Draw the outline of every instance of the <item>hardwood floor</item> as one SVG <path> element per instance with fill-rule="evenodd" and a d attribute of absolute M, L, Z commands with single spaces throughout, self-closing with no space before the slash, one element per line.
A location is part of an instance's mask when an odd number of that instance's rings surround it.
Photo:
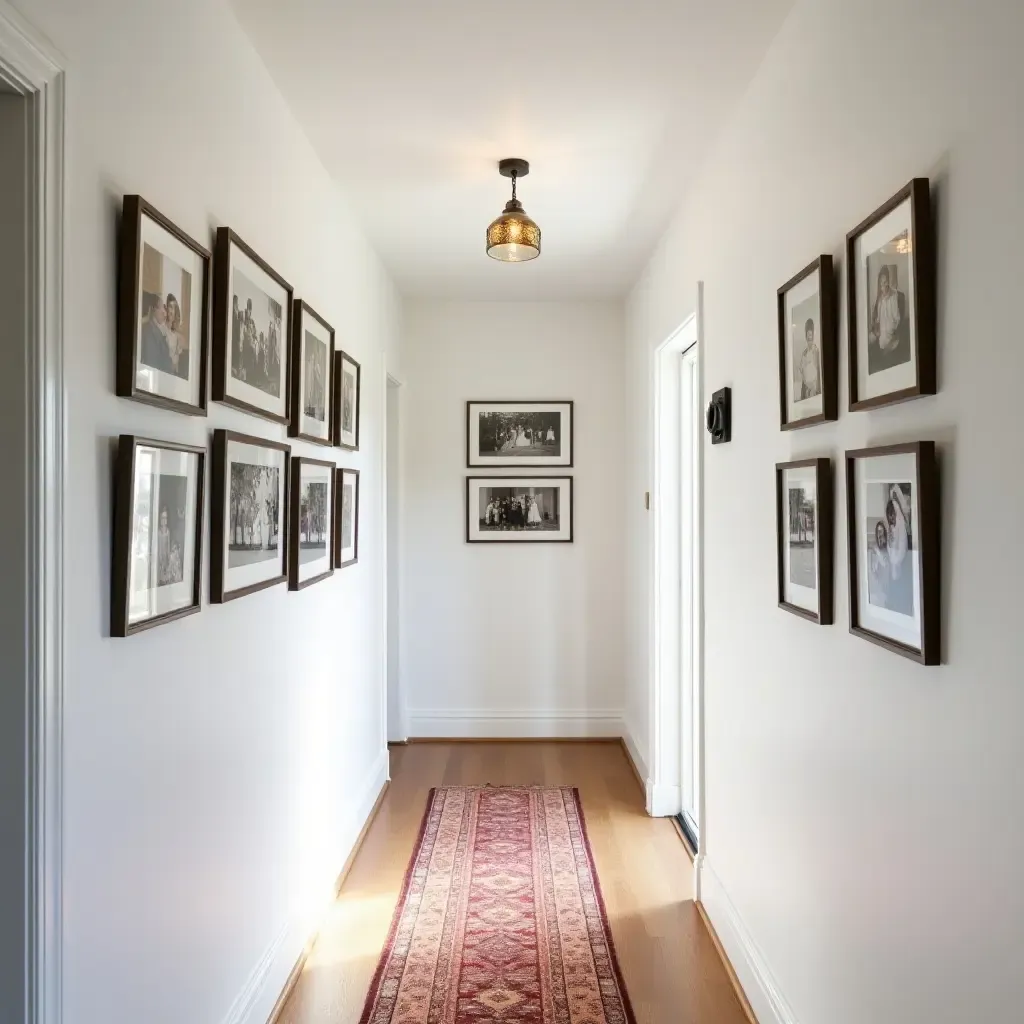
<path fill-rule="evenodd" d="M 282 1008 L 276 1024 L 356 1024 L 386 935 L 431 787 L 449 784 L 525 784 L 574 785 L 580 790 L 593 851 L 621 966 L 638 1024 L 747 1024 L 747 1018 L 692 897 L 692 866 L 670 821 L 646 816 L 643 795 L 622 747 L 617 742 L 545 743 L 418 743 L 391 748 L 391 784 L 292 993 Z"/>

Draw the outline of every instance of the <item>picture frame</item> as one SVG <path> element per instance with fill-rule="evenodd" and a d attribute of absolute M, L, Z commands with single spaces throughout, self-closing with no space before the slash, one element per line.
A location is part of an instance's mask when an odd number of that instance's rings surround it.
<path fill-rule="evenodd" d="M 543 401 L 498 400 L 494 401 L 471 400 L 466 402 L 466 468 L 572 468 L 574 461 L 574 404 L 572 400 Z"/>
<path fill-rule="evenodd" d="M 218 227 L 216 234 L 214 258 L 213 344 L 212 389 L 214 400 L 275 422 L 286 424 L 290 422 L 290 389 L 292 321 L 294 299 L 292 286 L 229 227 Z"/>
<path fill-rule="evenodd" d="M 335 446 L 350 451 L 359 451 L 361 398 L 361 364 L 347 353 L 337 349 L 335 356 L 333 409 L 335 421 L 333 434 Z"/>
<path fill-rule="evenodd" d="M 831 625 L 834 621 L 834 492 L 830 458 L 810 458 L 776 464 L 776 492 L 778 603 L 780 608 L 820 625 Z"/>
<path fill-rule="evenodd" d="M 332 415 L 335 336 L 335 330 L 303 300 L 295 299 L 293 303 L 290 383 L 292 390 L 290 399 L 292 416 L 289 428 L 289 436 L 326 446 L 333 446 L 333 419 Z"/>
<path fill-rule="evenodd" d="M 574 507 L 573 496 L 574 478 L 570 476 L 544 476 L 522 477 L 485 475 L 466 477 L 466 543 L 572 543 L 574 539 Z"/>
<path fill-rule="evenodd" d="M 336 465 L 332 462 L 301 457 L 291 459 L 290 474 L 289 589 L 294 591 L 304 589 L 333 575 L 335 558 L 334 498 L 337 491 Z"/>
<path fill-rule="evenodd" d="M 835 281 L 832 256 L 823 253 L 777 290 L 780 408 L 780 428 L 786 430 L 807 427 L 838 419 L 838 372 L 835 303 Z"/>
<path fill-rule="evenodd" d="M 850 632 L 864 639 L 923 665 L 940 664 L 940 497 L 935 444 L 932 440 L 846 451 L 846 472 L 850 597 Z"/>
<path fill-rule="evenodd" d="M 110 627 L 111 636 L 121 638 L 200 612 L 206 452 L 205 448 L 125 434 L 118 438 L 114 485 Z"/>
<path fill-rule="evenodd" d="M 119 255 L 115 391 L 117 395 L 188 415 L 207 416 L 207 373 L 209 349 L 211 253 L 138 194 L 123 197 Z"/>
<path fill-rule="evenodd" d="M 211 560 L 210 583 L 212 603 L 224 603 L 285 582 L 288 577 L 287 554 L 290 447 L 286 444 L 219 428 L 214 434 L 211 516 Z"/>
<path fill-rule="evenodd" d="M 344 568 L 359 562 L 360 474 L 358 469 L 339 467 L 336 476 L 335 529 L 335 567 Z"/>
<path fill-rule="evenodd" d="M 849 385 L 849 411 L 863 411 L 936 393 L 936 269 L 929 180 L 915 177 L 846 236 Z"/>

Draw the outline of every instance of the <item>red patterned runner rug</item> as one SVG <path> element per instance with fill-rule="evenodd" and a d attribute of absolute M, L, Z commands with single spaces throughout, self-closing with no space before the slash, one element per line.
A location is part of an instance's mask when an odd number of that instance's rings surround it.
<path fill-rule="evenodd" d="M 576 788 L 446 787 L 431 791 L 424 820 L 387 941 L 371 985 L 360 1024 L 478 1024 L 494 1020 L 507 1024 L 635 1024 L 616 957 Z"/>

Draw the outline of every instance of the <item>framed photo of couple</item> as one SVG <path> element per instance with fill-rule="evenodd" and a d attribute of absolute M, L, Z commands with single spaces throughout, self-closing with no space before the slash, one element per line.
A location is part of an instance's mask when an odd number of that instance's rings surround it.
<path fill-rule="evenodd" d="M 831 625 L 833 621 L 833 558 L 834 523 L 832 474 L 830 459 L 820 458 L 776 464 L 778 588 L 779 607 L 821 625 Z"/>
<path fill-rule="evenodd" d="M 467 468 L 495 468 L 536 467 L 568 468 L 573 466 L 573 401 L 536 402 L 528 401 L 468 401 L 467 406 Z"/>
<path fill-rule="evenodd" d="M 783 431 L 838 419 L 837 350 L 833 263 L 831 255 L 821 255 L 777 291 L 780 392 L 780 424 Z"/>
<path fill-rule="evenodd" d="M 849 363 L 849 411 L 863 410 L 936 393 L 935 262 L 929 183 L 927 178 L 915 178 L 847 235 L 847 263 Z"/>
<path fill-rule="evenodd" d="M 209 331 L 210 252 L 138 195 L 127 195 L 123 199 L 118 290 L 116 394 L 191 415 L 207 415 L 207 366 Z"/>
<path fill-rule="evenodd" d="M 934 441 L 919 442 L 846 452 L 846 466 L 851 632 L 880 646 L 925 665 L 940 664 L 940 590 L 939 487 Z"/>
<path fill-rule="evenodd" d="M 289 428 L 290 436 L 328 446 L 332 445 L 332 421 L 331 414 L 335 335 L 334 329 L 304 301 L 295 299 L 293 313 L 292 365 L 290 381 L 292 388 L 292 418 Z"/>

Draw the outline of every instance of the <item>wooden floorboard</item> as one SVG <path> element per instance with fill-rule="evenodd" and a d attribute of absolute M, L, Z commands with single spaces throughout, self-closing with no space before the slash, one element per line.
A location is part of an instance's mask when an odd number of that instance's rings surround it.
<path fill-rule="evenodd" d="M 570 785 L 579 787 L 600 881 L 624 978 L 639 1024 L 747 1024 L 747 1017 L 692 897 L 692 868 L 670 820 L 649 818 L 644 811 L 644 798 L 622 747 L 614 743 L 543 742 L 518 744 L 498 743 L 417 743 L 391 748 L 391 784 L 291 994 L 280 1011 L 277 1024 L 356 1024 L 389 926 L 431 787 L 440 785 L 517 784 Z"/>

